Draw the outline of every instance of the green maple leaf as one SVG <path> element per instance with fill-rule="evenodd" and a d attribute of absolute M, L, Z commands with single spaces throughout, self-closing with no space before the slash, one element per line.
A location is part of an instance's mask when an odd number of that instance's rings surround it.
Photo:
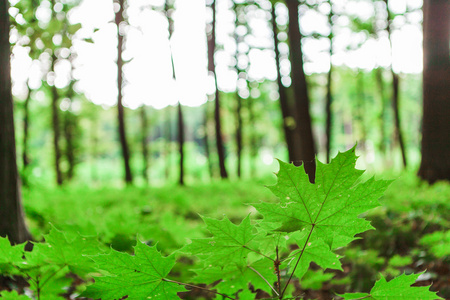
<path fill-rule="evenodd" d="M 258 288 L 271 294 L 271 288 L 262 277 L 264 277 L 268 282 L 272 283 L 276 281 L 276 276 L 274 272 L 274 267 L 273 262 L 264 258 L 244 266 L 240 266 L 235 264 L 231 264 L 224 267 L 223 268 L 214 266 L 204 269 L 194 270 L 197 274 L 195 281 L 199 283 L 211 283 L 220 280 L 220 282 L 213 288 L 218 290 L 218 292 L 229 295 L 233 295 L 244 288 L 244 291 L 250 282 L 256 291 Z"/>
<path fill-rule="evenodd" d="M 109 275 L 96 278 L 94 284 L 89 286 L 82 296 L 101 300 L 118 299 L 128 295 L 127 299 L 144 299 L 151 298 L 168 300 L 171 299 L 178 299 L 177 292 L 187 291 L 184 287 L 172 282 L 165 278 L 169 274 L 175 263 L 175 256 L 164 257 L 157 251 L 156 246 L 151 247 L 139 241 L 134 248 L 135 252 L 135 256 L 113 250 L 109 253 L 111 254 L 94 256 L 92 258 L 102 270 L 106 271 Z"/>
<path fill-rule="evenodd" d="M 182 249 L 182 252 L 195 255 L 204 260 L 206 264 L 218 266 L 224 266 L 231 263 L 245 264 L 247 256 L 250 252 L 254 252 L 257 248 L 257 239 L 263 235 L 254 233 L 254 225 L 251 224 L 249 215 L 239 225 L 235 225 L 226 217 L 221 220 L 205 217 L 203 219 L 207 226 L 207 229 L 213 234 L 212 238 L 193 239 L 191 244 L 189 244 Z"/>
<path fill-rule="evenodd" d="M 388 282 L 383 277 L 376 282 L 370 293 L 348 293 L 340 296 L 347 300 L 354 299 L 383 300 L 429 300 L 442 299 L 435 294 L 437 293 L 429 291 L 429 286 L 425 287 L 411 287 L 422 273 L 407 275 L 403 274 Z"/>
<path fill-rule="evenodd" d="M 318 265 L 324 269 L 328 269 L 343 270 L 341 264 L 340 260 L 340 256 L 331 251 L 324 241 L 320 240 L 314 240 L 307 243 L 303 252 L 301 258 L 295 271 L 295 276 L 301 279 L 305 274 L 308 270 L 311 262 L 315 262 Z M 287 260 L 282 264 L 282 268 L 289 266 L 292 267 L 296 262 L 298 255 L 303 251 L 300 249 L 291 254 L 292 258 L 291 260 Z M 307 237 L 308 236 L 304 235 L 300 237 L 292 237 L 302 248 L 306 241 Z M 298 235 L 298 233 L 294 233 L 294 235 Z"/>
<path fill-rule="evenodd" d="M 282 224 L 277 230 L 288 232 L 294 232 L 300 230 L 304 230 L 313 232 L 309 240 L 322 239 L 333 249 L 344 246 L 355 239 L 355 235 L 373 228 L 367 220 L 357 217 L 366 211 L 379 205 L 377 199 L 382 196 L 391 181 L 369 179 L 365 182 L 356 183 L 364 171 L 354 169 L 357 157 L 354 153 L 355 147 L 346 152 L 340 153 L 328 164 L 323 164 L 316 159 L 316 183 L 311 185 L 302 165 L 298 167 L 280 161 L 280 170 L 277 175 L 278 180 L 276 185 L 269 187 L 274 194 L 280 199 L 280 203 L 264 203 L 254 204 L 255 208 L 264 215 L 266 221 Z"/>
<path fill-rule="evenodd" d="M 14 267 L 23 262 L 24 248 L 25 244 L 21 244 L 13 246 L 11 246 L 10 241 L 6 238 L 0 237 L 0 273 L 7 273 L 14 272 Z"/>
<path fill-rule="evenodd" d="M 44 235 L 45 243 L 41 243 L 35 244 L 32 252 L 27 255 L 28 267 L 42 266 L 49 263 L 63 267 L 68 266 L 71 271 L 79 275 L 84 275 L 95 270 L 95 264 L 88 257 L 88 255 L 95 255 L 100 252 L 99 243 L 95 237 L 87 237 L 75 234 L 68 238 L 65 233 L 60 231 L 55 228 L 52 228 L 48 235 Z"/>
<path fill-rule="evenodd" d="M 1 295 L 2 300 L 30 300 L 30 298 L 25 295 L 19 295 L 16 290 L 15 292 L 14 290 L 12 291 L 4 291 L 0 292 L 0 297 Z"/>

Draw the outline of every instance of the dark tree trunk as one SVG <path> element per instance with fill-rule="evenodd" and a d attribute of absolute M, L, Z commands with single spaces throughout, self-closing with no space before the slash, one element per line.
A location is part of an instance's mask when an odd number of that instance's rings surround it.
<path fill-rule="evenodd" d="M 242 162 L 242 149 L 243 147 L 242 142 L 243 130 L 242 125 L 243 127 L 242 112 L 242 103 L 243 99 L 239 96 L 239 89 L 237 85 L 235 94 L 236 100 L 236 109 L 235 113 L 236 123 L 236 132 L 235 136 L 236 142 L 237 169 L 237 174 L 238 178 L 241 178 Z M 235 28 L 234 37 L 236 46 L 235 59 L 236 63 L 235 67 L 238 75 L 238 82 L 240 77 L 240 74 L 244 72 L 239 66 L 239 52 L 238 47 L 240 40 L 236 30 L 240 24 L 238 14 L 239 14 L 238 9 L 236 3 L 233 2 L 233 9 L 235 13 Z"/>
<path fill-rule="evenodd" d="M 213 14 L 212 27 L 211 33 L 208 38 L 208 70 L 214 74 L 215 88 L 216 86 L 215 95 L 215 106 L 214 115 L 215 119 L 216 139 L 216 143 L 218 154 L 219 161 L 220 173 L 221 178 L 228 178 L 228 176 L 225 164 L 225 149 L 222 134 L 221 122 L 220 103 L 220 93 L 218 87 L 217 80 L 217 76 L 215 70 L 215 63 L 214 58 L 216 43 L 215 35 L 216 33 L 216 0 L 214 0 L 211 6 Z"/>
<path fill-rule="evenodd" d="M 365 107 L 366 98 L 365 89 L 364 75 L 363 71 L 359 69 L 356 75 L 356 102 L 355 100 L 356 105 L 355 114 L 356 128 L 359 129 L 358 136 L 359 140 L 358 142 L 360 147 L 365 150 L 366 148 L 367 131 L 365 123 L 366 118 L 365 117 L 366 112 Z"/>
<path fill-rule="evenodd" d="M 145 104 L 140 108 L 141 130 L 142 136 L 141 140 L 142 154 L 143 164 L 142 175 L 146 184 L 148 184 L 149 180 L 148 175 L 149 161 L 148 152 L 149 154 L 148 145 L 148 121 Z"/>
<path fill-rule="evenodd" d="M 0 213 L 0 236 L 7 236 L 12 244 L 22 243 L 30 239 L 31 237 L 26 227 L 21 203 L 20 182 L 17 166 L 13 110 L 13 101 L 11 91 L 10 47 L 9 38 L 9 16 L 8 12 L 9 4 L 8 0 L 0 0 L 0 129 Z"/>
<path fill-rule="evenodd" d="M 64 115 L 64 135 L 66 143 L 65 154 L 68 163 L 68 167 L 66 175 L 66 179 L 70 180 L 74 177 L 75 163 L 76 165 L 75 154 L 75 148 L 74 139 L 76 123 L 75 117 L 70 111 L 66 111 Z"/>
<path fill-rule="evenodd" d="M 167 123 L 165 130 L 166 141 L 166 145 L 164 151 L 164 155 L 166 159 L 165 177 L 167 181 L 168 180 L 170 179 L 171 169 L 171 164 L 172 144 L 172 122 L 171 109 L 170 107 L 166 107 L 166 112 L 167 110 L 166 117 L 166 125 Z"/>
<path fill-rule="evenodd" d="M 402 161 L 405 168 L 407 165 L 406 149 L 405 148 L 403 134 L 401 128 L 401 124 L 399 108 L 399 76 L 394 72 L 393 67 L 391 62 L 392 86 L 392 103 L 394 115 L 395 127 L 395 139 L 398 140 L 402 156 Z M 387 29 L 391 50 L 391 58 L 392 56 L 392 47 L 391 28 L 391 24 L 392 20 L 390 16 L 391 14 L 389 8 L 389 0 L 385 0 L 387 11 Z"/>
<path fill-rule="evenodd" d="M 180 102 L 178 102 L 177 110 L 178 126 L 178 135 L 179 157 L 179 184 L 184 186 L 184 139 L 185 141 L 184 132 L 184 127 L 182 107 Z M 168 20 L 169 26 L 169 40 L 171 39 L 174 29 L 174 25 L 172 17 L 169 11 L 171 6 L 168 0 L 166 0 L 165 5 L 165 13 Z M 176 75 L 172 49 L 171 52 L 171 58 L 172 68 L 173 80 L 176 81 Z"/>
<path fill-rule="evenodd" d="M 380 98 L 381 110 L 379 118 L 380 134 L 381 138 L 379 145 L 379 149 L 382 154 L 386 154 L 386 136 L 387 136 L 385 127 L 386 123 L 386 108 L 385 87 L 383 77 L 383 69 L 379 67 L 374 70 L 375 79 L 377 84 L 377 85 Z"/>
<path fill-rule="evenodd" d="M 24 108 L 23 127 L 23 151 L 22 155 L 23 167 L 23 172 L 25 176 L 26 172 L 26 171 L 29 164 L 30 163 L 28 151 L 28 147 L 29 127 L 29 106 L 31 98 L 31 90 L 28 86 L 28 94 L 24 104 Z M 24 183 L 25 185 L 25 180 Z"/>
<path fill-rule="evenodd" d="M 179 183 L 180 185 L 184 185 L 184 135 L 184 125 L 182 107 L 180 101 L 177 106 L 178 124 L 178 135 L 179 157 Z"/>
<path fill-rule="evenodd" d="M 242 115 L 242 100 L 237 91 L 236 96 L 236 117 L 237 121 L 236 128 L 236 144 L 237 150 L 236 148 L 237 162 L 237 174 L 238 178 L 241 178 L 242 160 L 242 147 L 243 149 L 242 140 L 242 128 L 243 124 Z"/>
<path fill-rule="evenodd" d="M 276 21 L 276 16 L 274 4 L 272 4 L 271 13 L 272 18 L 271 19 L 273 35 L 274 43 L 274 48 L 277 71 L 277 82 L 279 95 L 280 105 L 283 121 L 283 126 L 286 144 L 287 145 L 289 162 L 292 162 L 296 160 L 296 151 L 294 148 L 295 144 L 294 140 L 295 138 L 294 127 L 289 123 L 293 123 L 289 120 L 294 120 L 291 107 L 290 107 L 287 94 L 286 89 L 282 83 L 282 79 L 280 69 L 280 55 L 278 47 L 279 43 L 278 36 L 278 29 Z"/>
<path fill-rule="evenodd" d="M 125 180 L 126 184 L 132 184 L 133 178 L 131 169 L 130 164 L 130 154 L 126 136 L 125 124 L 124 107 L 122 101 L 122 88 L 124 80 L 123 79 L 123 61 L 122 57 L 123 47 L 123 36 L 120 32 L 120 25 L 124 20 L 123 14 L 124 12 L 124 0 L 119 0 L 118 5 L 119 3 L 120 7 L 118 11 L 115 15 L 115 23 L 117 27 L 118 45 L 118 52 L 117 61 L 118 75 L 117 79 L 118 93 L 118 101 L 117 105 L 118 109 L 118 118 L 119 136 L 121 147 L 124 165 L 125 173 Z"/>
<path fill-rule="evenodd" d="M 213 165 L 211 161 L 210 149 L 209 140 L 209 135 L 208 130 L 209 128 L 208 123 L 209 118 L 208 117 L 209 113 L 208 112 L 208 105 L 209 101 L 205 103 L 204 118 L 203 122 L 204 130 L 204 134 L 203 138 L 205 153 L 206 158 L 208 166 L 208 170 L 211 180 L 214 176 L 213 167 Z"/>
<path fill-rule="evenodd" d="M 51 87 L 52 95 L 52 101 L 51 105 L 52 109 L 52 118 L 53 136 L 54 158 L 56 176 L 56 180 L 58 185 L 62 185 L 63 181 L 62 171 L 60 165 L 61 159 L 60 136 L 59 110 L 59 97 L 58 90 L 55 85 L 55 82 L 53 82 L 53 86 Z M 54 70 L 54 65 L 57 57 L 53 54 L 52 61 L 52 70 Z"/>
<path fill-rule="evenodd" d="M 326 98 L 326 104 L 325 106 L 326 114 L 326 160 L 329 164 L 331 157 L 332 131 L 332 121 L 333 117 L 331 109 L 332 103 L 332 74 L 333 68 L 331 60 L 333 53 L 333 12 L 332 7 L 333 9 L 332 1 L 330 0 L 328 2 L 330 6 L 330 12 L 328 16 L 328 21 L 330 28 L 330 33 L 328 37 L 330 45 L 329 51 L 330 61 L 329 65 L 330 69 L 327 75 Z"/>
<path fill-rule="evenodd" d="M 295 108 L 294 110 L 296 122 L 296 129 L 298 133 L 299 153 L 299 157 L 295 158 L 294 163 L 303 163 L 306 172 L 309 176 L 311 182 L 315 182 L 315 146 L 312 131 L 312 127 L 309 106 L 309 99 L 305 74 L 303 67 L 303 58 L 301 42 L 302 36 L 300 32 L 299 23 L 298 0 L 286 0 L 286 4 L 288 9 L 289 19 L 288 32 L 290 48 L 291 74 L 295 100 Z"/>
<path fill-rule="evenodd" d="M 256 174 L 256 163 L 255 159 L 257 158 L 258 154 L 258 148 L 257 133 L 254 127 L 251 131 L 249 139 L 250 139 L 250 176 L 255 178 Z M 252 124 L 256 124 L 255 112 L 254 107 L 254 99 L 250 98 L 246 100 L 247 106 L 247 108 L 249 116 L 249 123 Z"/>
<path fill-rule="evenodd" d="M 431 183 L 441 180 L 450 180 L 450 101 L 449 97 L 450 93 L 450 55 L 449 51 L 450 37 L 450 2 L 447 0 L 428 0 L 424 2 L 424 18 L 423 27 L 424 45 L 423 95 L 423 117 L 422 140 L 422 158 L 420 168 L 418 174 L 421 178 Z"/>

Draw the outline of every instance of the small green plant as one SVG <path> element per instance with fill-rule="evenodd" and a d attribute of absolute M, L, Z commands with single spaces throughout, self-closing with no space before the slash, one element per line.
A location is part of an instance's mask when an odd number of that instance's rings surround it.
<path fill-rule="evenodd" d="M 366 211 L 379 205 L 377 199 L 382 196 L 391 181 L 370 179 L 362 183 L 360 178 L 363 172 L 355 169 L 356 158 L 354 149 L 341 153 L 327 165 L 316 161 L 317 167 L 315 184 L 311 184 L 303 168 L 280 162 L 277 184 L 268 188 L 280 199 L 276 202 L 264 202 L 252 204 L 257 212 L 246 216 L 238 226 L 225 217 L 221 220 L 202 216 L 211 237 L 193 239 L 181 249 L 165 257 L 157 250 L 157 246 L 138 242 L 134 249 L 134 255 L 112 250 L 107 254 L 103 254 L 94 240 L 77 235 L 68 237 L 54 228 L 46 238 L 45 243 L 35 244 L 35 248 L 23 258 L 23 245 L 11 247 L 4 239 L 0 241 L 0 253 L 5 253 L 4 257 L 0 257 L 0 269 L 3 274 L 21 275 L 29 280 L 36 299 L 48 299 L 44 290 L 55 295 L 62 292 L 58 281 L 67 279 L 65 273 L 70 272 L 86 278 L 87 273 L 93 273 L 95 281 L 80 296 L 103 300 L 116 299 L 179 299 L 178 293 L 194 288 L 202 289 L 229 299 L 254 299 L 257 288 L 267 293 L 270 299 L 301 299 L 292 295 L 294 288 L 293 281 L 295 277 L 306 286 L 317 287 L 333 277 L 322 270 L 311 271 L 310 266 L 312 262 L 323 269 L 342 270 L 340 256 L 335 251 L 358 239 L 357 235 L 373 228 L 368 221 L 361 217 Z M 370 293 L 350 293 L 339 296 L 345 299 L 440 299 L 434 292 L 430 292 L 427 287 L 410 287 L 420 274 L 403 275 L 388 282 L 383 278 L 376 282 Z M 177 278 L 174 269 L 178 257 L 196 257 L 193 268 L 194 276 L 185 283 L 171 278 Z M 205 288 L 197 284 L 209 284 Z"/>

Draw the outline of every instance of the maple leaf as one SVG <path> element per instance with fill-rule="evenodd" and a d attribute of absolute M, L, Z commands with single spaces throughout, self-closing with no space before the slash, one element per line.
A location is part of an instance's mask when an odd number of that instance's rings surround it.
<path fill-rule="evenodd" d="M 369 293 L 348 293 L 340 296 L 347 300 L 365 299 L 370 300 L 401 300 L 405 299 L 412 300 L 429 300 L 442 299 L 435 294 L 437 293 L 429 291 L 429 286 L 425 287 L 411 287 L 422 273 L 407 275 L 403 274 L 387 282 L 384 277 L 377 281 Z"/>
<path fill-rule="evenodd" d="M 2 291 L 0 292 L 0 296 L 2 299 L 3 300 L 30 300 L 30 298 L 25 295 L 19 295 L 16 290 L 15 292 L 14 290 L 12 291 Z"/>
<path fill-rule="evenodd" d="M 135 256 L 113 250 L 108 255 L 100 255 L 91 257 L 103 271 L 107 271 L 109 275 L 96 278 L 94 284 L 87 287 L 87 290 L 81 295 L 84 297 L 107 300 L 111 299 L 119 299 L 125 296 L 129 299 L 144 299 L 151 298 L 168 300 L 173 299 L 178 299 L 177 292 L 187 291 L 184 287 L 172 282 L 165 278 L 169 274 L 175 263 L 175 256 L 163 257 L 157 250 L 155 245 L 151 247 L 139 241 L 134 248 L 135 252 Z"/>
<path fill-rule="evenodd" d="M 95 270 L 95 266 L 92 261 L 86 255 L 95 255 L 100 252 L 99 243 L 96 238 L 82 236 L 78 234 L 73 234 L 69 239 L 65 233 L 53 227 L 50 231 L 48 235 L 44 235 L 45 243 L 38 243 L 34 244 L 34 250 L 30 253 L 26 253 L 27 261 L 27 265 L 22 266 L 22 268 L 33 268 L 37 266 L 43 266 L 49 264 L 61 266 L 68 266 L 71 271 L 79 275 L 84 275 Z"/>
<path fill-rule="evenodd" d="M 354 153 L 355 147 L 347 151 L 339 154 L 328 164 L 323 164 L 316 159 L 316 183 L 311 185 L 302 165 L 299 167 L 279 161 L 280 169 L 277 175 L 278 180 L 276 185 L 269 187 L 272 192 L 280 199 L 280 203 L 260 203 L 252 205 L 264 216 L 266 221 L 282 224 L 277 230 L 288 232 L 303 230 L 313 232 L 309 240 L 322 239 L 333 249 L 344 246 L 355 239 L 355 235 L 373 228 L 368 221 L 358 216 L 366 211 L 379 205 L 378 200 L 392 181 L 370 179 L 365 182 L 356 183 L 364 171 L 354 169 L 357 157 Z"/>
<path fill-rule="evenodd" d="M 263 235 L 253 233 L 255 227 L 251 224 L 249 215 L 238 225 L 234 225 L 227 217 L 221 220 L 205 217 L 203 219 L 207 226 L 207 229 L 213 234 L 212 238 L 193 239 L 191 244 L 189 244 L 182 249 L 182 252 L 192 254 L 204 259 L 206 264 L 222 266 L 232 263 L 245 264 L 247 256 L 250 252 L 256 252 L 252 249 L 257 249 L 257 238 Z"/>
<path fill-rule="evenodd" d="M 25 244 L 21 244 L 13 246 L 12 247 L 8 238 L 0 237 L 0 273 L 9 273 L 14 271 L 13 266 L 19 264 L 23 262 L 23 258 Z"/>
<path fill-rule="evenodd" d="M 328 269 L 343 270 L 341 264 L 340 260 L 340 256 L 331 251 L 327 245 L 321 240 L 314 240 L 316 241 L 307 242 L 300 261 L 295 271 L 295 274 L 297 278 L 301 279 L 305 274 L 308 270 L 311 262 L 315 263 L 324 269 Z M 282 268 L 289 266 L 294 263 L 297 255 L 303 251 L 299 249 L 291 254 L 292 260 L 287 260 L 282 264 Z M 308 236 L 304 235 L 300 237 L 293 236 L 293 239 L 300 245 L 304 245 Z M 294 233 L 294 235 L 298 235 L 298 233 Z"/>
<path fill-rule="evenodd" d="M 258 289 L 271 293 L 271 288 L 265 280 L 271 283 L 276 282 L 276 277 L 274 270 L 273 262 L 264 258 L 248 264 L 244 266 L 240 266 L 235 264 L 231 264 L 224 267 L 223 268 L 215 266 L 199 270 L 193 270 L 198 274 L 195 278 L 196 282 L 200 283 L 221 281 L 213 287 L 220 292 L 228 295 L 232 295 L 246 287 L 251 283 L 255 290 Z"/>

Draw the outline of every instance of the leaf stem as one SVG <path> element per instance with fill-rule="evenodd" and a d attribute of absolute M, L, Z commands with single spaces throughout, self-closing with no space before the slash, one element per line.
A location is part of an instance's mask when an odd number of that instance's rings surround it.
<path fill-rule="evenodd" d="M 175 283 L 176 284 L 185 286 L 199 289 L 211 292 L 222 296 L 229 299 L 236 300 L 236 299 L 229 296 L 207 288 L 205 288 L 198 286 L 190 284 L 180 282 L 164 278 L 163 278 L 160 280 L 167 282 Z"/>
<path fill-rule="evenodd" d="M 279 296 L 279 292 L 277 292 L 275 288 L 270 284 L 266 278 L 255 269 L 253 267 L 249 266 L 248 267 L 249 269 L 253 271 L 263 279 L 270 287 L 275 293 L 278 297 Z"/>
<path fill-rule="evenodd" d="M 276 261 L 274 262 L 275 270 L 277 277 L 277 283 L 278 291 L 277 295 L 280 296 L 281 292 L 281 281 L 280 266 L 279 253 L 278 244 L 276 247 Z"/>
<path fill-rule="evenodd" d="M 280 296 L 280 298 L 281 300 L 292 278 L 300 260 L 305 250 L 309 240 L 315 227 L 315 224 L 312 224 L 312 227 L 307 238 L 303 247 L 300 253 L 300 255 L 289 278 L 283 291 Z"/>

